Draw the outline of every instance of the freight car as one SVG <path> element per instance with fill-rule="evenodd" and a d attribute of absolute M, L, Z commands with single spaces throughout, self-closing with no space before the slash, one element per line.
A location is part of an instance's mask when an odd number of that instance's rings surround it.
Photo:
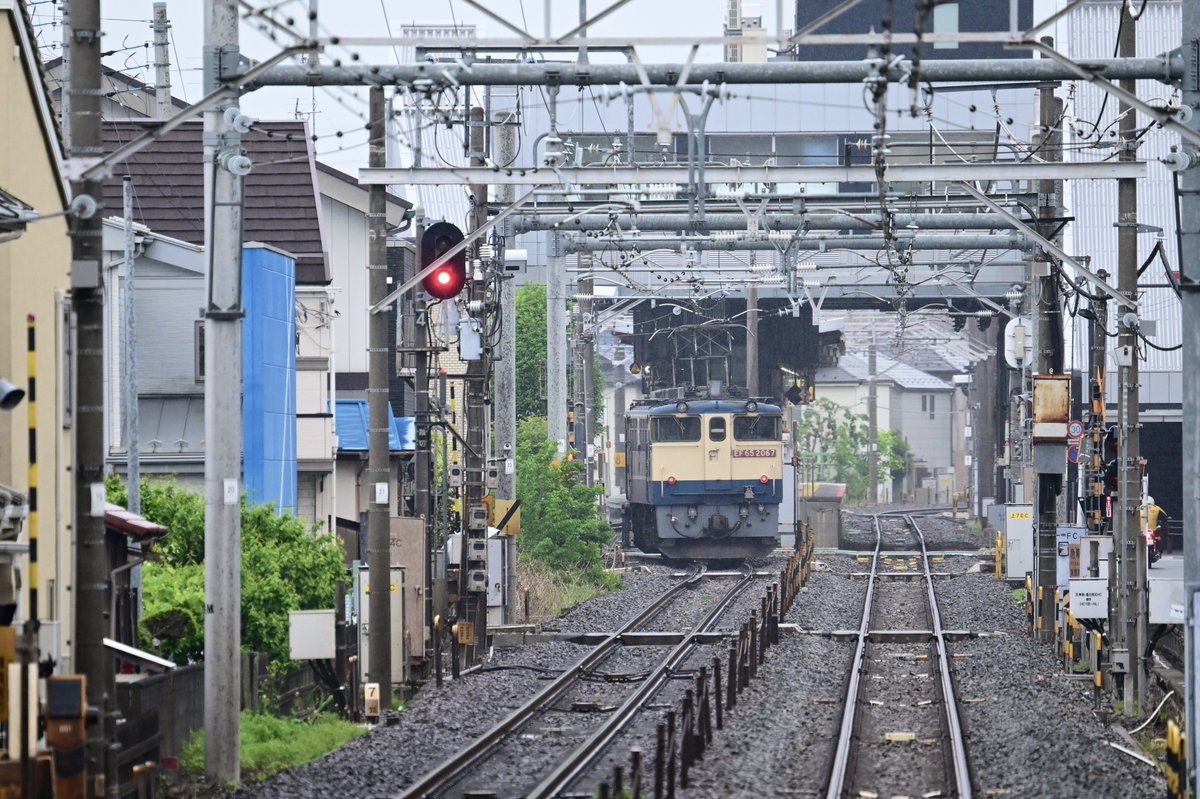
<path fill-rule="evenodd" d="M 627 502 L 624 521 L 626 539 L 642 550 L 680 559 L 722 560 L 764 556 L 778 546 L 780 504 L 784 493 L 782 418 L 781 407 L 754 400 L 686 399 L 668 402 L 645 400 L 631 408 L 626 414 L 625 471 Z"/>

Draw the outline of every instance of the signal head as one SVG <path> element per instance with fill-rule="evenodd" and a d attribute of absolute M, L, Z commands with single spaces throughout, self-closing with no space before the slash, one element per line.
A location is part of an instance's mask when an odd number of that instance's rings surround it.
<path fill-rule="evenodd" d="M 440 300 L 450 299 L 458 295 L 465 286 L 467 277 L 465 252 L 460 252 L 451 258 L 425 277 L 422 283 L 423 289 L 434 298 Z M 421 269 L 425 269 L 450 250 L 463 241 L 464 235 L 457 226 L 446 222 L 439 222 L 425 229 L 421 243 L 420 263 Z"/>

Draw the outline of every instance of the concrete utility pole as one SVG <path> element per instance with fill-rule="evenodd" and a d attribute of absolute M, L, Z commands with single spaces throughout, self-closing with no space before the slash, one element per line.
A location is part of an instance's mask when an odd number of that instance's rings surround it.
<path fill-rule="evenodd" d="M 567 346 L 565 301 L 567 281 L 563 236 L 558 232 L 550 234 L 548 242 L 547 273 L 547 357 L 546 371 L 548 437 L 559 443 L 560 452 L 566 450 L 567 424 L 566 360 Z"/>
<path fill-rule="evenodd" d="M 505 275 L 500 285 L 501 336 L 499 357 L 496 361 L 495 394 L 493 401 L 495 424 L 495 455 L 499 469 L 499 479 L 496 496 L 501 499 L 516 499 L 516 473 L 515 464 L 516 442 L 516 332 L 515 281 Z M 516 120 L 515 109 L 494 113 L 493 126 L 495 161 L 500 164 L 510 163 L 517 157 Z M 515 198 L 515 187 L 506 185 L 496 188 L 496 200 L 502 204 L 511 204 Z M 506 241 L 506 249 L 516 238 L 510 236 Z"/>
<path fill-rule="evenodd" d="M 1187 693 L 1187 753 L 1188 783 L 1194 791 L 1200 740 L 1196 725 L 1200 720 L 1200 693 L 1197 689 L 1200 624 L 1200 483 L 1194 477 L 1200 474 L 1200 426 L 1194 422 L 1200 418 L 1200 358 L 1183 357 L 1183 418 L 1191 422 L 1183 424 L 1182 474 L 1193 478 L 1183 480 L 1185 583 L 1186 599 L 1185 674 Z M 1200 353 L 1200 168 L 1200 149 L 1185 142 L 1179 155 L 1190 167 L 1180 171 L 1178 187 L 1181 203 L 1180 256 L 1182 307 L 1182 344 L 1184 353 Z M 1182 10 L 1182 50 L 1191 65 L 1200 64 L 1200 3 L 1184 3 Z M 1186 124 L 1194 131 L 1200 131 L 1200 72 L 1190 68 L 1183 77 L 1181 102 L 1193 111 Z"/>
<path fill-rule="evenodd" d="M 127 458 L 127 508 L 131 513 L 140 514 L 140 478 L 138 400 L 138 377 L 136 359 L 135 248 L 133 222 L 133 188 L 131 175 L 123 177 L 124 255 L 126 277 L 123 309 L 124 323 L 123 394 L 124 400 Z"/>
<path fill-rule="evenodd" d="M 747 396 L 753 397 L 758 395 L 760 390 L 759 381 L 759 350 L 758 327 L 759 320 L 758 305 L 758 287 L 752 282 L 746 286 L 747 320 L 746 357 L 746 384 Z"/>
<path fill-rule="evenodd" d="M 517 499 L 516 486 L 516 326 L 515 279 L 504 273 L 500 282 L 500 306 L 501 324 L 499 357 L 495 361 L 495 393 L 493 398 L 495 456 L 499 477 L 495 495 L 497 499 L 513 500 Z M 512 163 L 518 155 L 516 129 L 517 117 L 515 108 L 493 114 L 494 160 L 500 164 Z M 507 537 L 504 542 L 508 567 L 505 571 L 506 620 L 512 624 L 518 617 L 516 571 L 516 537 Z M 504 204 L 512 204 L 516 193 L 514 186 L 498 186 L 495 199 Z M 510 235 L 506 240 L 506 250 L 516 239 Z"/>
<path fill-rule="evenodd" d="M 154 36 L 155 98 L 156 107 L 155 118 L 166 119 L 172 114 L 170 71 L 169 47 L 168 32 L 171 26 L 167 14 L 166 2 L 154 2 L 152 27 Z"/>
<path fill-rule="evenodd" d="M 1033 447 L 1040 457 L 1035 457 L 1037 539 L 1036 544 L 1036 575 L 1041 597 L 1039 604 L 1039 640 L 1048 641 L 1053 637 L 1055 611 L 1055 588 L 1057 584 L 1057 549 L 1058 503 L 1062 488 L 1062 473 L 1066 466 L 1065 445 L 1033 443 Z M 1051 256 L 1045 255 L 1041 265 L 1046 273 L 1033 281 L 1038 299 L 1035 308 L 1038 323 L 1036 372 L 1042 375 L 1061 374 L 1063 367 L 1061 344 L 1062 325 L 1056 277 L 1052 271 Z M 1044 161 L 1062 161 L 1062 102 L 1049 87 L 1039 90 L 1040 156 Z M 1053 180 L 1040 180 L 1038 184 L 1039 208 L 1039 234 L 1055 240 L 1054 232 L 1059 212 L 1061 184 Z M 1042 40 L 1051 45 L 1051 39 Z"/>
<path fill-rule="evenodd" d="M 64 150 L 69 158 L 72 146 L 71 127 L 71 113 L 72 109 L 71 96 L 71 76 L 72 72 L 71 57 L 71 42 L 72 28 L 70 14 L 71 0 L 61 0 L 62 51 L 61 74 L 63 75 L 60 94 L 60 119 L 64 143 Z"/>
<path fill-rule="evenodd" d="M 1141 482 L 1138 461 L 1140 456 L 1138 339 L 1136 325 L 1118 324 L 1118 416 L 1120 431 L 1118 503 L 1114 511 L 1116 526 L 1115 552 L 1118 566 L 1117 596 L 1118 606 L 1117 623 L 1114 627 L 1113 670 L 1115 674 L 1125 665 L 1123 696 L 1126 715 L 1145 705 L 1145 665 L 1143 661 L 1147 619 L 1146 586 L 1146 545 L 1140 530 Z M 1138 209 L 1137 180 L 1121 178 L 1118 182 L 1118 290 L 1136 303 L 1139 264 L 1137 239 Z M 1136 160 L 1137 115 L 1133 107 L 1123 101 L 1119 104 L 1120 134 L 1123 144 L 1118 160 L 1128 162 Z M 1119 56 L 1130 58 L 1136 53 L 1136 21 L 1123 6 L 1120 13 L 1125 15 L 1118 44 Z M 1121 80 L 1120 86 L 1131 93 L 1136 90 L 1136 80 Z"/>
<path fill-rule="evenodd" d="M 240 134 L 225 111 L 238 108 L 236 98 L 217 104 L 204 115 L 206 186 L 206 247 L 209 263 L 209 292 L 205 323 L 205 561 L 206 593 L 204 682 L 206 699 L 204 713 L 206 777 L 213 784 L 240 782 L 240 692 L 231 688 L 241 684 L 241 577 L 242 409 L 242 333 L 241 274 L 243 211 L 242 177 L 251 165 L 242 153 Z M 204 75 L 205 93 L 218 89 L 224 76 L 241 71 L 237 0 L 207 0 L 205 4 Z"/>
<path fill-rule="evenodd" d="M 424 520 L 426 567 L 425 586 L 426 619 L 430 645 L 434 644 L 435 616 L 444 611 L 444 607 L 435 608 L 433 580 L 437 564 L 435 531 L 437 526 L 431 499 L 432 473 L 430 379 L 430 352 L 429 321 L 424 300 L 419 293 L 413 304 L 416 319 L 413 327 L 415 339 L 406 345 L 411 348 L 414 373 L 414 408 L 417 440 L 414 461 L 414 515 Z M 417 266 L 419 271 L 425 227 L 424 210 L 418 206 L 414 220 Z"/>
<path fill-rule="evenodd" d="M 368 497 L 368 533 L 369 605 L 370 615 L 368 672 L 370 681 L 379 684 L 381 709 L 391 709 L 391 673 L 390 553 L 391 479 L 389 448 L 388 374 L 389 367 L 387 317 L 381 313 L 369 315 L 369 367 L 368 382 L 369 444 L 367 473 Z M 368 242 L 368 280 L 369 306 L 380 302 L 387 294 L 387 250 L 386 186 L 378 185 L 369 187 Z M 384 101 L 384 88 L 377 86 L 369 90 L 369 161 L 371 166 L 386 164 Z"/>
<path fill-rule="evenodd" d="M 466 566 L 478 547 L 482 549 L 482 568 L 486 569 L 487 529 L 472 528 L 471 510 L 481 507 L 486 488 L 488 401 L 489 352 L 485 351 L 479 359 L 468 362 L 464 399 L 466 418 L 465 480 L 462 507 L 465 514 L 463 566 L 460 570 L 461 579 L 459 624 L 465 622 L 469 625 L 466 645 L 462 651 L 467 663 L 475 663 L 486 640 L 487 608 L 487 592 L 475 590 L 468 583 L 470 569 Z M 483 108 L 473 107 L 470 112 L 469 147 L 471 166 L 480 166 L 484 163 L 485 119 Z M 470 217 L 470 229 L 475 230 L 487 223 L 487 184 L 473 184 L 470 189 L 474 199 Z M 471 281 L 470 300 L 483 304 L 486 294 L 486 282 L 476 274 Z M 481 264 L 479 256 L 483 241 L 477 241 L 473 248 L 477 256 L 471 264 Z"/>
<path fill-rule="evenodd" d="M 71 294 L 77 332 L 74 472 L 75 600 L 75 654 L 77 670 L 87 677 L 87 703 L 101 712 L 101 722 L 87 725 L 87 771 L 97 795 L 117 796 L 116 761 L 108 745 L 114 732 L 114 664 L 102 641 L 108 626 L 107 613 L 111 588 L 109 570 L 111 560 L 104 523 L 104 416 L 103 257 L 101 213 L 76 220 L 72 236 Z M 68 154 L 72 161 L 93 159 L 103 153 L 100 115 L 101 29 L 99 0 L 76 0 L 72 9 L 70 80 L 63 96 L 69 96 L 71 143 Z M 71 191 L 76 199 L 86 196 L 99 201 L 103 192 L 98 180 L 74 181 Z"/>

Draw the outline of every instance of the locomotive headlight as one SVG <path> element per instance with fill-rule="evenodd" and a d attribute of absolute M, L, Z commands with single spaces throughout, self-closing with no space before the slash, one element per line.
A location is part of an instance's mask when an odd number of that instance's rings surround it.
<path fill-rule="evenodd" d="M 744 500 L 748 502 L 753 499 L 753 487 L 747 486 L 744 491 Z"/>
<path fill-rule="evenodd" d="M 766 505 L 760 502 L 757 506 L 757 511 L 761 514 L 765 514 L 766 510 Z"/>
<path fill-rule="evenodd" d="M 688 507 L 687 513 L 689 520 L 694 520 L 697 518 L 698 512 L 697 508 L 694 504 Z"/>
<path fill-rule="evenodd" d="M 752 414 L 758 411 L 758 403 L 752 400 L 745 403 L 745 411 Z"/>
<path fill-rule="evenodd" d="M 688 403 L 681 401 L 676 404 L 676 409 L 678 413 L 687 413 L 688 409 Z"/>

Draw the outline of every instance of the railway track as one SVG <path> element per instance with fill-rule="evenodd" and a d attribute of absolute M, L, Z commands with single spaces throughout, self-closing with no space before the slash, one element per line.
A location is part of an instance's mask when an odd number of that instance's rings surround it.
<path fill-rule="evenodd" d="M 658 617 L 688 591 L 714 576 L 697 567 L 683 580 L 670 588 L 620 629 L 612 633 L 530 699 L 466 747 L 425 774 L 398 796 L 402 799 L 422 797 L 496 796 L 553 797 L 579 779 L 664 685 L 700 644 L 713 635 L 717 622 L 757 576 L 748 566 L 693 627 L 671 643 L 669 652 L 648 669 L 628 679 L 637 685 L 616 708 L 595 708 L 605 716 L 581 741 L 551 764 L 529 763 L 524 786 L 499 785 L 484 788 L 478 774 L 485 773 L 486 762 L 525 731 L 534 720 L 552 709 L 626 646 L 625 641 Z"/>
<path fill-rule="evenodd" d="M 878 514 L 873 516 L 875 539 L 856 648 L 846 689 L 843 713 L 825 796 L 829 799 L 865 796 L 909 795 L 966 799 L 972 796 L 972 780 L 930 562 L 924 536 L 912 515 L 901 516 Z M 889 557 L 887 552 L 900 550 L 903 539 L 913 542 L 912 552 L 897 552 L 897 557 Z M 904 531 L 896 529 L 897 521 L 903 521 Z"/>

